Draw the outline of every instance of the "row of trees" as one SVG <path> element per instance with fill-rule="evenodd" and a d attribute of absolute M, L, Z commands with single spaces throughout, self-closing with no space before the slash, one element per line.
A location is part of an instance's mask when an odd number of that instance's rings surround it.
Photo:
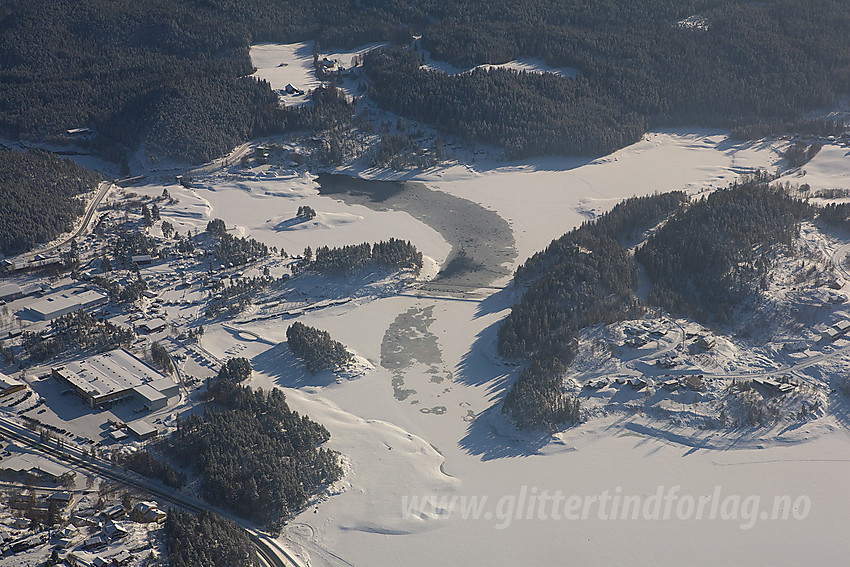
<path fill-rule="evenodd" d="M 174 488 L 179 488 L 185 485 L 187 479 L 183 473 L 176 471 L 171 466 L 156 459 L 146 450 L 142 450 L 131 453 L 113 453 L 113 463 L 144 476 L 158 480 L 167 486 Z"/>
<path fill-rule="evenodd" d="M 790 167 L 800 167 L 812 160 L 822 148 L 822 144 L 818 142 L 807 144 L 803 142 L 796 142 L 789 147 L 784 153 Z"/>
<path fill-rule="evenodd" d="M 318 274 L 330 276 L 355 274 L 370 268 L 387 269 L 411 269 L 418 275 L 423 265 L 423 256 L 412 243 L 399 239 L 391 238 L 387 241 L 383 241 L 372 244 L 364 243 L 357 245 L 348 245 L 338 248 L 320 247 L 316 249 L 314 258 L 311 251 L 309 256 L 305 254 L 304 266 L 310 271 Z"/>

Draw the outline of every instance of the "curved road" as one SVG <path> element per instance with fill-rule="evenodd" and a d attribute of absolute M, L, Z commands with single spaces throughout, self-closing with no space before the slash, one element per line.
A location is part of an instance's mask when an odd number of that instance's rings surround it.
<path fill-rule="evenodd" d="M 29 262 L 36 254 L 48 254 L 67 245 L 79 236 L 87 231 L 96 210 L 102 201 L 114 185 L 112 181 L 103 181 L 100 185 L 97 193 L 95 197 L 89 204 L 83 220 L 79 227 L 61 241 L 51 245 L 46 248 L 32 251 L 17 256 L 13 261 L 20 262 Z"/>

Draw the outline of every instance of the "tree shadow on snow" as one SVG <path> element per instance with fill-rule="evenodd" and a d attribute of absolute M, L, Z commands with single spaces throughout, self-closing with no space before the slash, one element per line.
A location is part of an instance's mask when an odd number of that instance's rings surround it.
<path fill-rule="evenodd" d="M 497 321 L 479 332 L 471 347 L 462 357 L 456 369 L 455 380 L 464 384 L 476 386 L 487 386 L 488 392 L 491 396 L 490 401 L 501 399 L 516 377 L 519 367 L 506 365 L 499 363 L 496 344 L 498 329 L 501 321 Z"/>
<path fill-rule="evenodd" d="M 466 434 L 459 442 L 459 447 L 471 455 L 480 457 L 482 461 L 507 458 L 528 457 L 541 454 L 541 449 L 551 443 L 551 435 L 543 432 L 538 433 L 520 432 L 516 430 L 506 417 L 500 414 L 501 403 L 497 403 L 475 417 L 473 421 L 469 423 Z"/>
<path fill-rule="evenodd" d="M 252 367 L 256 370 L 274 378 L 278 386 L 294 388 L 311 387 L 324 387 L 336 382 L 336 375 L 329 371 L 325 371 L 314 375 L 307 371 L 303 362 L 292 354 L 286 342 L 282 342 L 255 356 L 251 360 Z"/>
<path fill-rule="evenodd" d="M 279 231 L 287 230 L 304 223 L 311 219 L 303 216 L 299 217 L 297 216 L 282 221 L 274 226 L 274 230 Z"/>

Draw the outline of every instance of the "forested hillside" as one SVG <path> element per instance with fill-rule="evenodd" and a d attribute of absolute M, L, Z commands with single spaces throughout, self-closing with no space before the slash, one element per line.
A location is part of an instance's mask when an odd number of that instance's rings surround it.
<path fill-rule="evenodd" d="M 724 190 L 719 190 L 693 204 L 668 222 L 636 252 L 635 257 L 646 269 L 654 284 L 649 298 L 650 302 L 674 313 L 691 317 L 704 322 L 727 321 L 736 309 L 767 286 L 769 273 L 781 245 L 789 245 L 798 232 L 800 221 L 813 218 L 814 209 L 804 202 L 789 196 L 783 189 L 770 186 L 765 176 L 757 176 Z"/>
<path fill-rule="evenodd" d="M 639 3 L 610 0 L 599 2 L 560 1 L 524 2 L 505 0 L 482 3 L 468 14 L 460 14 L 460 4 L 448 3 L 433 7 L 435 20 L 424 29 L 421 44 L 436 58 L 464 67 L 485 63 L 502 63 L 521 56 L 538 56 L 554 66 L 571 66 L 582 72 L 578 79 L 479 69 L 468 75 L 448 76 L 415 68 L 416 53 L 405 55 L 391 49 L 366 59 L 366 69 L 374 82 L 370 94 L 383 105 L 403 115 L 431 122 L 465 139 L 485 141 L 504 149 L 509 157 L 557 153 L 604 153 L 635 140 L 646 127 L 699 124 L 726 127 L 761 134 L 778 129 L 800 116 L 801 110 L 832 105 L 836 96 L 850 91 L 850 42 L 842 31 L 850 24 L 850 14 L 842 3 L 833 1 L 780 0 L 762 3 L 715 0 L 672 2 L 660 0 Z"/>
<path fill-rule="evenodd" d="M 528 284 L 528 289 L 503 322 L 498 332 L 498 347 L 501 355 L 510 358 L 530 358 L 530 365 L 520 376 L 506 396 L 503 408 L 519 427 L 553 429 L 560 423 L 579 420 L 578 402 L 565 394 L 562 385 L 564 371 L 575 357 L 577 332 L 585 326 L 638 317 L 643 313 L 643 307 L 633 294 L 638 280 L 637 269 L 621 241 L 650 228 L 683 205 L 686 198 L 680 191 L 664 194 L 628 199 L 595 221 L 586 223 L 552 242 L 547 249 L 533 256 L 517 269 L 515 282 Z"/>
<path fill-rule="evenodd" d="M 529 287 L 499 328 L 498 345 L 501 355 L 531 361 L 507 394 L 503 408 L 519 427 L 553 429 L 559 424 L 579 419 L 578 403 L 563 392 L 562 380 L 577 352 L 577 335 L 583 327 L 639 317 L 646 307 L 632 295 L 637 283 L 637 262 L 644 266 L 653 285 L 648 298 L 649 305 L 708 324 L 728 322 L 733 313 L 757 298 L 762 289 L 767 289 L 770 271 L 778 255 L 788 250 L 803 220 L 813 220 L 819 210 L 789 195 L 786 188 L 771 186 L 768 174 L 756 174 L 692 203 L 680 192 L 628 199 L 595 221 L 587 223 L 552 242 L 547 249 L 533 256 L 516 270 L 515 281 Z M 834 222 L 845 223 L 848 212 L 839 205 L 820 209 L 819 217 Z M 623 245 L 666 220 L 631 256 Z"/>
<path fill-rule="evenodd" d="M 435 125 L 443 131 L 457 135 L 471 143 L 484 142 L 503 148 L 507 156 L 513 158 L 547 154 L 608 153 L 638 140 L 647 127 L 646 118 L 628 109 L 609 93 L 602 92 L 582 76 L 574 80 L 551 74 L 528 73 L 505 69 L 478 69 L 470 73 L 451 75 L 422 68 L 419 54 L 399 48 L 372 51 L 364 58 L 364 67 L 371 80 L 370 97 L 379 104 L 399 114 Z"/>
<path fill-rule="evenodd" d="M 606 151 L 634 140 L 642 128 L 689 124 L 749 126 L 751 131 L 765 131 L 799 118 L 804 110 L 831 105 L 837 96 L 850 92 L 850 14 L 841 0 L 746 2 L 735 0 L 606 0 L 591 3 L 578 0 L 478 0 L 463 2 L 428 0 L 317 0 L 313 2 L 261 0 L 134 0 L 8 0 L 0 8 L 0 129 L 14 137 L 62 141 L 68 128 L 88 127 L 96 131 L 90 147 L 119 162 L 143 141 L 151 155 L 200 162 L 220 154 L 250 136 L 307 127 L 316 129 L 351 113 L 323 102 L 324 109 L 297 112 L 279 109 L 269 86 L 246 77 L 252 71 L 247 47 L 254 42 L 318 40 L 320 48 L 350 46 L 388 38 L 407 46 L 415 34 L 435 58 L 463 66 L 504 62 L 520 56 L 538 56 L 555 66 L 575 66 L 581 73 L 579 80 L 484 71 L 461 77 L 443 77 L 417 70 L 414 57 L 391 51 L 370 61 L 374 95 L 384 106 L 435 124 L 462 137 L 501 145 L 509 155 Z"/>
<path fill-rule="evenodd" d="M 83 127 L 94 129 L 94 138 L 80 143 L 121 164 L 128 153 L 144 142 L 151 157 L 167 157 L 199 163 L 222 154 L 252 136 L 316 124 L 315 110 L 285 111 L 278 108 L 277 98 L 268 85 L 245 76 L 253 72 L 247 48 L 253 41 L 274 39 L 290 41 L 320 37 L 337 10 L 321 10 L 311 3 L 247 0 L 243 2 L 207 1 L 138 0 L 133 2 L 105 0 L 10 0 L 0 5 L 0 128 L 12 137 L 57 142 L 69 140 L 65 130 Z M 361 19 L 349 13 L 347 28 L 352 37 L 333 36 L 335 42 L 351 42 L 382 34 L 386 24 L 378 22 L 356 34 Z"/>
<path fill-rule="evenodd" d="M 76 218 L 84 212 L 83 202 L 76 197 L 96 188 L 101 178 L 98 174 L 84 168 L 69 160 L 59 158 L 49 153 L 37 151 L 23 152 L 8 150 L 0 150 L 0 250 L 5 256 L 27 251 L 38 243 L 47 242 L 72 229 Z"/>

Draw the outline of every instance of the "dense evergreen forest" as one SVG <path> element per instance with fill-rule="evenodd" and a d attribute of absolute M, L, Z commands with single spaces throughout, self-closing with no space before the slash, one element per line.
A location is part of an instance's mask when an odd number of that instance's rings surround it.
<path fill-rule="evenodd" d="M 719 190 L 692 204 L 685 210 L 674 216 L 637 251 L 635 257 L 646 269 L 654 285 L 649 298 L 650 302 L 671 312 L 703 321 L 728 321 L 736 309 L 767 286 L 770 270 L 781 245 L 789 245 L 798 232 L 800 221 L 813 218 L 814 209 L 804 202 L 789 196 L 782 188 L 769 186 L 767 176 L 759 175 L 724 190 Z"/>
<path fill-rule="evenodd" d="M 333 370 L 343 366 L 352 360 L 352 356 L 341 343 L 332 339 L 328 332 L 295 321 L 286 330 L 287 344 L 294 354 L 303 360 L 309 372 L 315 373 L 327 370 Z"/>
<path fill-rule="evenodd" d="M 628 199 L 595 221 L 587 222 L 554 241 L 543 251 L 534 255 L 518 268 L 515 275 L 515 283 L 528 283 L 528 289 L 501 326 L 498 339 L 499 351 L 504 356 L 514 358 L 529 357 L 547 348 L 552 349 L 569 342 L 580 328 L 601 322 L 609 322 L 640 315 L 643 311 L 632 293 L 638 278 L 637 269 L 621 242 L 653 226 L 683 205 L 687 197 L 681 192 L 669 193 Z"/>
<path fill-rule="evenodd" d="M 196 515 L 177 509 L 171 509 L 164 526 L 170 567 L 232 567 L 236 566 L 251 567 L 259 564 L 254 548 L 247 533 L 234 523 L 213 512 L 203 511 Z"/>
<path fill-rule="evenodd" d="M 180 464 L 192 467 L 193 471 L 202 477 L 201 492 L 205 500 L 243 517 L 274 528 L 279 528 L 285 520 L 305 506 L 309 498 L 325 486 L 341 477 L 342 473 L 336 453 L 320 447 L 330 436 L 323 426 L 289 409 L 282 391 L 277 389 L 266 392 L 239 385 L 237 381 L 244 375 L 241 363 L 237 363 L 224 374 L 207 382 L 210 403 L 202 415 L 194 414 L 179 422 L 178 430 L 168 439 L 168 450 Z"/>
<path fill-rule="evenodd" d="M 749 305 L 768 284 L 773 263 L 799 232 L 799 224 L 816 216 L 837 224 L 847 223 L 848 208 L 840 205 L 817 209 L 790 195 L 785 187 L 770 186 L 771 177 L 761 172 L 691 203 L 682 192 L 627 199 L 593 222 L 587 222 L 551 243 L 545 250 L 531 257 L 516 270 L 515 282 L 529 287 L 498 330 L 499 353 L 509 358 L 530 359 L 530 363 L 506 396 L 503 409 L 520 428 L 555 429 L 557 424 L 577 420 L 581 416 L 576 402 L 563 392 L 562 381 L 566 370 L 577 354 L 577 333 L 583 327 L 639 317 L 646 307 L 632 295 L 637 285 L 637 261 L 644 267 L 653 285 L 648 298 L 649 305 L 708 324 L 728 322 L 733 313 Z M 642 233 L 666 220 L 630 257 L 626 247 L 639 240 Z"/>
<path fill-rule="evenodd" d="M 553 74 L 528 73 L 505 69 L 477 69 L 470 73 L 451 75 L 423 68 L 418 54 L 398 47 L 370 52 L 364 59 L 364 67 L 371 81 L 370 97 L 379 104 L 399 114 L 435 125 L 443 131 L 457 135 L 470 143 L 485 142 L 504 149 L 508 157 L 514 158 L 548 154 L 609 153 L 638 140 L 648 127 L 644 117 L 628 109 L 614 97 L 598 89 L 582 76 L 573 81 Z"/>
<path fill-rule="evenodd" d="M 95 136 L 80 143 L 118 162 L 143 142 L 150 155 L 200 162 L 219 155 L 251 136 L 307 128 L 318 129 L 346 120 L 354 110 L 337 96 L 319 93 L 316 107 L 298 111 L 279 108 L 269 85 L 247 77 L 252 70 L 246 47 L 255 42 L 317 39 L 321 48 L 352 46 L 386 38 L 407 46 L 414 34 L 433 57 L 462 66 L 504 62 L 520 56 L 538 56 L 555 66 L 572 66 L 581 72 L 579 80 L 484 71 L 461 77 L 441 77 L 417 70 L 413 56 L 391 51 L 371 60 L 375 81 L 371 92 L 385 105 L 432 122 L 464 136 L 502 145 L 510 155 L 603 151 L 634 139 L 642 128 L 686 124 L 763 126 L 795 120 L 804 110 L 832 105 L 836 96 L 850 92 L 850 14 L 841 0 L 746 2 L 738 0 L 605 0 L 590 3 L 577 0 L 500 0 L 453 2 L 430 0 L 317 0 L 313 2 L 261 0 L 138 0 L 134 2 L 98 0 L 8 0 L 0 8 L 0 128 L 13 137 L 57 141 L 67 140 L 66 129 L 89 127 Z M 396 78 L 380 73 L 389 69 L 400 72 Z"/>
<path fill-rule="evenodd" d="M 142 450 L 131 453 L 112 453 L 113 463 L 144 476 L 158 480 L 168 486 L 175 488 L 179 488 L 185 485 L 187 479 L 185 475 L 173 469 L 170 465 L 157 460 L 146 450 Z"/>
<path fill-rule="evenodd" d="M 97 173 L 88 170 L 67 159 L 61 159 L 49 153 L 34 150 L 27 152 L 0 150 L 0 252 L 5 255 L 17 254 L 28 250 L 38 243 L 47 242 L 72 229 L 75 221 L 84 211 L 83 202 L 77 197 L 96 188 L 101 178 Z"/>

